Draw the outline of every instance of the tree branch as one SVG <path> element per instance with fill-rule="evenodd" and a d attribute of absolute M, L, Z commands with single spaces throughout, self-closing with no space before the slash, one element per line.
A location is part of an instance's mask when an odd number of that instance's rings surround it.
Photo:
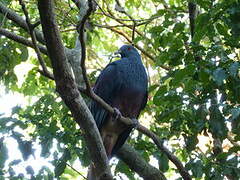
<path fill-rule="evenodd" d="M 88 10 L 87 10 L 85 15 L 83 17 L 80 23 L 79 25 L 78 23 L 78 28 L 77 28 L 79 35 L 79 39 L 81 46 L 81 65 L 83 78 L 85 82 L 86 88 L 86 89 L 89 93 L 91 90 L 90 84 L 88 79 L 87 76 L 85 64 L 86 56 L 86 48 L 84 38 L 84 31 L 85 23 L 90 15 L 91 15 L 91 13 L 93 9 L 93 7 L 92 0 L 88 0 Z"/>
<path fill-rule="evenodd" d="M 195 20 L 198 13 L 197 11 L 197 7 L 196 3 L 193 2 L 189 2 L 188 5 L 189 16 L 190 28 L 191 38 L 193 42 L 195 31 Z M 193 54 L 194 52 L 194 57 L 196 62 L 202 59 L 201 58 L 200 56 L 196 56 L 196 52 L 194 49 Z"/>
<path fill-rule="evenodd" d="M 7 14 L 7 18 L 11 20 L 15 23 L 20 27 L 27 31 L 28 31 L 28 27 L 27 24 L 23 18 L 16 13 L 5 6 L 4 5 L 4 4 L 0 2 L 0 13 L 5 14 Z M 41 32 L 37 30 L 34 30 L 36 35 L 37 40 L 43 44 L 45 44 L 45 41 L 43 36 Z"/>
<path fill-rule="evenodd" d="M 126 21 L 133 21 L 132 19 L 127 19 L 117 18 L 106 13 L 96 1 L 97 0 L 94 0 L 94 1 L 99 8 L 103 13 L 104 15 L 110 18 L 115 20 Z M 144 23 L 160 17 L 163 17 L 159 15 L 160 16 L 157 16 L 145 19 L 134 19 L 134 21 Z M 141 25 L 143 25 L 142 23 Z"/>
<path fill-rule="evenodd" d="M 128 165 L 130 169 L 131 169 L 137 173 L 144 179 L 147 180 L 166 180 L 166 178 L 163 173 L 156 168 L 147 163 L 131 146 L 126 143 L 125 143 L 117 153 L 117 156 L 124 162 Z"/>
<path fill-rule="evenodd" d="M 71 72 L 64 50 L 57 25 L 55 19 L 54 8 L 53 1 L 49 0 L 42 0 L 38 2 L 38 7 L 40 14 L 43 32 L 45 38 L 49 56 L 52 64 L 57 90 L 61 96 L 65 103 L 69 108 L 75 120 L 80 126 L 82 128 L 83 132 L 93 163 L 97 170 L 97 174 L 105 178 L 101 179 L 112 179 L 109 166 L 108 165 L 108 161 L 104 147 L 99 132 L 92 116 L 85 102 L 81 96 L 79 92 L 72 76 Z"/>
<path fill-rule="evenodd" d="M 70 72 L 70 69 L 64 52 L 64 48 L 62 45 L 60 37 L 53 15 L 52 4 L 47 0 L 42 0 L 39 4 L 39 9 L 43 28 L 44 34 L 47 40 L 47 45 L 48 53 L 50 57 L 53 67 L 54 71 L 54 75 L 57 77 L 56 80 L 57 89 L 64 101 L 70 109 L 76 122 L 84 129 L 84 135 L 87 140 L 89 150 L 95 166 L 101 168 L 98 168 L 100 172 L 98 173 L 104 173 L 108 174 L 110 172 L 107 165 L 107 161 L 106 156 L 99 133 L 90 112 L 78 91 Z M 178 159 L 162 146 L 158 137 L 153 133 L 140 125 L 138 128 L 138 130 L 153 139 L 159 149 L 167 154 L 170 160 L 176 163 L 176 165 L 180 172 L 186 173 L 182 165 L 177 162 Z M 12 39 L 22 43 L 31 47 L 35 45 L 30 41 L 25 41 L 26 39 L 19 36 L 13 36 L 13 33 L 9 34 L 7 31 L 0 29 L 3 34 Z M 114 113 L 113 108 L 107 104 L 99 97 L 93 93 L 89 93 L 85 91 L 86 94 L 99 103 L 108 111 L 111 113 Z M 13 19 L 17 22 L 23 25 L 24 29 L 27 27 L 25 21 L 24 24 L 17 14 L 16 16 L 8 16 L 9 19 Z M 127 125 L 131 125 L 132 123 L 131 119 L 122 117 L 121 120 Z M 4 12 L 2 7 L 0 2 L 0 12 Z M 81 30 L 83 33 L 84 24 Z M 39 49 L 43 52 L 43 47 Z M 90 147 L 96 147 L 94 150 Z M 83 58 L 85 55 L 82 55 Z M 52 15 L 49 17 L 48 15 Z M 176 159 L 175 161 L 174 156 Z"/>
<path fill-rule="evenodd" d="M 175 155 L 172 154 L 167 148 L 163 146 L 161 139 L 155 134 L 143 126 L 139 124 L 137 128 L 137 130 L 144 134 L 152 139 L 157 146 L 159 150 L 160 150 L 167 155 L 167 156 L 175 165 L 178 168 L 179 172 L 183 178 L 185 180 L 191 180 L 191 178 L 189 174 L 182 164 Z M 79 89 L 80 91 L 84 93 L 99 104 L 107 111 L 112 114 L 114 114 L 114 109 L 108 104 L 100 97 L 95 94 L 92 90 L 90 91 Z M 119 120 L 128 126 L 131 126 L 132 124 L 132 120 L 129 118 L 128 118 L 121 116 L 121 118 Z"/>
<path fill-rule="evenodd" d="M 29 40 L 24 37 L 17 35 L 13 33 L 2 28 L 0 28 L 0 34 L 5 36 L 10 39 L 22 44 L 32 48 L 34 48 L 34 46 L 32 42 L 32 41 Z M 47 55 L 47 51 L 46 47 L 45 47 L 42 45 L 37 45 L 39 49 L 42 53 Z"/>
<path fill-rule="evenodd" d="M 74 171 L 78 174 L 84 179 L 88 179 L 76 169 L 71 165 L 68 163 L 66 163 L 67 165 L 68 166 Z"/>
<path fill-rule="evenodd" d="M 37 45 L 37 42 L 35 34 L 34 29 L 36 26 L 36 24 L 34 25 L 31 24 L 27 10 L 23 1 L 21 0 L 19 0 L 19 2 L 22 7 L 22 9 L 26 18 L 26 22 L 28 27 L 28 31 L 30 34 L 32 41 L 34 49 L 37 55 L 37 57 L 42 68 L 42 72 L 47 76 L 52 78 L 50 79 L 54 79 L 53 74 L 49 72 L 45 63 L 41 55 L 41 53 Z"/>
<path fill-rule="evenodd" d="M 131 19 L 133 23 L 132 30 L 132 45 L 133 43 L 133 42 L 135 38 L 135 31 L 137 31 L 136 26 L 137 23 L 136 22 L 134 18 L 129 14 L 125 11 L 124 7 L 122 7 L 119 1 L 120 0 L 115 0 L 116 2 L 115 10 L 116 10 L 121 13 L 125 14 L 128 18 L 129 16 L 129 19 Z"/>
<path fill-rule="evenodd" d="M 192 2 L 189 2 L 188 4 L 189 16 L 190 26 L 191 38 L 193 39 L 195 31 L 195 21 L 197 13 L 197 11 L 196 4 Z"/>
<path fill-rule="evenodd" d="M 160 150 L 164 153 L 165 153 L 169 160 L 176 166 L 184 180 L 191 180 L 191 177 L 188 172 L 184 167 L 180 160 L 165 147 L 164 146 L 162 140 L 155 134 L 154 133 L 143 126 L 141 125 L 139 125 L 139 127 L 137 129 L 144 134 L 152 139 L 157 146 L 159 150 Z"/>
<path fill-rule="evenodd" d="M 108 29 L 109 29 L 114 32 L 122 36 L 123 36 L 131 45 L 132 41 L 128 36 L 129 35 L 127 35 L 123 32 L 114 28 L 107 28 Z M 147 57 L 153 61 L 155 61 L 155 58 L 141 47 L 139 45 L 135 44 L 135 47 L 139 50 Z M 171 68 L 163 65 L 159 65 L 160 67 L 168 71 L 172 69 Z M 97 25 L 100 27 L 106 28 L 106 27 L 106 26 Z"/>

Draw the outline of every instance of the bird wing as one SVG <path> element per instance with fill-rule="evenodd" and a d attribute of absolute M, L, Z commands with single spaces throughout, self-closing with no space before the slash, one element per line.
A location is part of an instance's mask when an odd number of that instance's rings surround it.
<path fill-rule="evenodd" d="M 106 67 L 101 73 L 99 76 L 93 89 L 94 92 L 99 96 L 106 102 L 111 105 L 113 100 L 121 86 L 122 80 L 121 82 L 121 78 L 119 78 L 119 72 L 117 68 L 117 64 L 118 63 L 114 62 L 106 66 Z M 104 109 L 97 103 L 94 101 L 93 100 L 90 106 L 90 109 L 93 115 L 96 122 L 98 128 L 101 129 L 101 128 L 105 121 L 108 115 L 108 112 Z"/>
<path fill-rule="evenodd" d="M 125 142 L 129 136 L 133 128 L 134 127 L 128 127 L 127 129 L 122 132 L 119 136 L 115 145 L 112 151 L 112 155 L 116 154 L 117 151 L 118 153 L 118 151 L 122 146 Z M 141 110 L 145 108 L 147 102 L 148 94 L 147 89 L 146 92 L 143 98 L 142 99 L 141 107 L 139 108 L 138 113 L 136 118 L 137 120 L 140 114 Z"/>
<path fill-rule="evenodd" d="M 148 98 L 148 91 L 146 90 L 144 97 L 142 102 L 141 107 L 139 111 L 139 113 L 137 117 L 138 117 L 142 109 L 143 110 L 146 106 Z"/>

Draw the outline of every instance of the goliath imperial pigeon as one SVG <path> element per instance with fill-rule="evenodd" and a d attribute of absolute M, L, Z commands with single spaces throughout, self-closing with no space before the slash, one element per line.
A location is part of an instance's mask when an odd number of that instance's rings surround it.
<path fill-rule="evenodd" d="M 121 115 L 136 120 L 139 115 L 141 110 L 145 107 L 147 100 L 148 92 L 147 94 L 148 85 L 148 81 L 146 72 L 144 67 L 142 63 L 141 57 L 137 50 L 133 46 L 129 45 L 124 45 L 118 51 L 121 56 L 121 59 L 116 61 L 109 64 L 103 69 L 101 73 L 97 79 L 96 83 L 93 89 L 96 94 L 113 107 L 115 111 L 114 115 L 110 114 L 94 101 L 91 103 L 90 108 L 99 130 L 106 150 L 107 155 L 109 159 L 113 156 L 124 143 L 128 137 L 133 127 L 126 126 L 121 122 L 117 120 Z"/>

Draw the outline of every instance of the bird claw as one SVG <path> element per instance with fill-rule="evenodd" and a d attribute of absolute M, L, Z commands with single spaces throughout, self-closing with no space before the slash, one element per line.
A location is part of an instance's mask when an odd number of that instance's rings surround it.
<path fill-rule="evenodd" d="M 120 110 L 114 107 L 113 110 L 114 108 L 113 118 L 114 116 L 113 121 L 115 121 L 121 118 L 122 114 L 121 114 Z"/>
<path fill-rule="evenodd" d="M 132 124 L 130 125 L 131 127 L 136 129 L 138 127 L 139 123 L 139 121 L 135 118 L 130 119 L 132 120 Z"/>

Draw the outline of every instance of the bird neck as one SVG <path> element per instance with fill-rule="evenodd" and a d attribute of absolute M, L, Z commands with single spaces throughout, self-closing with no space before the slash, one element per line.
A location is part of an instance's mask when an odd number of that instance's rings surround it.
<path fill-rule="evenodd" d="M 129 61 L 137 63 L 141 63 L 142 64 L 141 56 L 137 54 L 131 54 L 133 55 L 129 56 L 128 60 L 129 58 Z"/>

